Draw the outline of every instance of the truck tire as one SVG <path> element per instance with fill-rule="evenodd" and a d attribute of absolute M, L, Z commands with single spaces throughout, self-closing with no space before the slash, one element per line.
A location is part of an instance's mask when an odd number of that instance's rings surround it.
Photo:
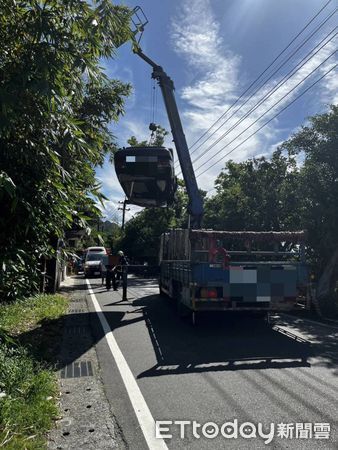
<path fill-rule="evenodd" d="M 176 301 L 176 309 L 178 317 L 182 319 L 189 317 L 190 317 L 191 313 L 190 309 L 185 305 L 182 302 L 182 285 L 180 284 L 178 284 L 177 294 L 175 295 Z"/>
<path fill-rule="evenodd" d="M 168 295 L 166 294 L 167 293 L 163 291 L 161 283 L 159 283 L 159 294 L 163 297 L 168 297 Z"/>
<path fill-rule="evenodd" d="M 255 311 L 250 314 L 250 316 L 257 319 L 261 319 L 263 320 L 267 318 L 268 314 L 268 312 L 266 311 Z"/>

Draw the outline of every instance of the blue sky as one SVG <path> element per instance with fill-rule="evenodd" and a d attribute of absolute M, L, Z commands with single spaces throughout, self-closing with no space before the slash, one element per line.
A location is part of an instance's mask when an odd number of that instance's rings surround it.
<path fill-rule="evenodd" d="M 175 84 L 175 94 L 189 147 L 225 112 L 329 0 L 142 0 L 135 2 L 128 0 L 120 3 L 130 7 L 141 6 L 149 20 L 141 41 L 142 50 L 164 68 Z M 228 113 L 191 151 L 199 186 L 207 191 L 213 188 L 215 179 L 228 159 L 240 161 L 256 155 L 268 155 L 303 124 L 309 116 L 326 111 L 329 103 L 338 103 L 338 82 L 337 69 L 333 70 L 303 96 L 244 143 L 238 145 L 291 102 L 308 87 L 336 64 L 337 55 L 330 56 L 337 47 L 337 12 L 315 31 L 337 8 L 337 0 L 331 0 L 319 15 L 253 87 Z M 133 93 L 126 103 L 126 115 L 112 129 L 120 146 L 124 146 L 131 134 L 140 139 L 149 139 L 148 127 L 155 113 L 155 122 L 170 130 L 161 96 L 160 88 L 156 87 L 157 105 L 154 111 L 150 103 L 153 84 L 150 67 L 132 52 L 129 43 L 117 50 L 116 59 L 103 61 L 108 75 L 130 82 L 133 86 Z M 117 202 L 123 199 L 123 194 L 115 175 L 114 167 L 107 162 L 103 168 L 97 171 L 97 175 L 109 200 L 106 204 L 105 217 L 122 220 L 116 213 Z M 308 55 L 304 65 L 279 87 L 278 83 Z M 320 51 L 313 55 L 315 46 L 327 36 Z M 282 64 L 307 38 L 308 40 L 288 61 Z M 127 219 L 141 208 L 131 206 Z M 173 147 L 170 135 L 165 144 Z M 268 77 L 272 77 L 262 87 L 258 89 Z M 215 131 L 226 119 L 227 121 L 219 130 Z M 270 93 L 270 97 L 264 100 L 264 96 Z M 224 156 L 233 149 L 232 154 Z"/>

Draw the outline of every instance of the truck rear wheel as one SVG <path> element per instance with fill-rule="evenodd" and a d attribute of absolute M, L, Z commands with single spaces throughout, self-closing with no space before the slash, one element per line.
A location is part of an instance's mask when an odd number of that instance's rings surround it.
<path fill-rule="evenodd" d="M 268 316 L 268 312 L 264 311 L 255 311 L 250 314 L 253 318 L 262 319 L 266 319 Z"/>
<path fill-rule="evenodd" d="M 182 293 L 182 287 L 180 283 L 176 282 L 174 282 L 173 285 L 173 298 L 176 304 L 176 312 L 179 317 L 181 317 L 182 313 L 182 307 L 181 303 Z"/>
<path fill-rule="evenodd" d="M 192 311 L 191 317 L 192 321 L 192 325 L 194 326 L 196 325 L 196 321 L 197 315 L 195 311 Z"/>
<path fill-rule="evenodd" d="M 159 285 L 159 294 L 164 297 L 167 297 L 167 294 L 162 288 L 161 282 Z"/>
<path fill-rule="evenodd" d="M 182 286 L 180 285 L 178 285 L 178 289 L 176 295 L 175 294 L 176 302 L 176 307 L 178 317 L 183 319 L 191 316 L 191 311 L 182 301 Z"/>

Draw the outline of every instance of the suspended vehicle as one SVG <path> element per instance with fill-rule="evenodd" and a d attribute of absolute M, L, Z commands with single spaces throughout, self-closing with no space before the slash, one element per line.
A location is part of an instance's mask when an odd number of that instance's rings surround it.
<path fill-rule="evenodd" d="M 177 181 L 174 173 L 173 150 L 163 147 L 155 147 L 150 145 L 143 147 L 130 147 L 121 149 L 114 155 L 115 170 L 119 181 L 126 195 L 128 203 L 134 204 L 145 207 L 168 206 L 174 202 L 174 195 L 177 188 Z M 144 28 L 148 21 L 140 7 L 136 6 L 131 17 L 132 22 L 135 26 L 134 37 L 134 46 L 133 50 L 136 54 L 153 68 L 152 78 L 158 81 L 162 94 L 167 112 L 176 149 L 189 199 L 188 210 L 192 226 L 200 227 L 203 211 L 203 201 L 197 185 L 190 157 L 174 95 L 174 86 L 173 82 L 163 69 L 143 53 L 139 45 L 141 37 L 136 42 L 136 35 L 140 33 L 142 35 Z M 156 125 L 151 123 L 149 127 L 154 133 Z"/>
<path fill-rule="evenodd" d="M 174 172 L 173 150 L 163 147 L 142 146 L 144 147 L 130 147 L 119 149 L 114 156 L 115 170 L 119 181 L 125 193 L 129 203 L 145 207 L 165 207 L 173 203 L 176 189 L 176 180 Z"/>

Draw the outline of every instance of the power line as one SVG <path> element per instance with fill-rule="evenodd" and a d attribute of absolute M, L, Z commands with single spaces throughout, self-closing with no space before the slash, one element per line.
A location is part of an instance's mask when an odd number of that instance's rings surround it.
<path fill-rule="evenodd" d="M 286 94 L 267 110 L 262 114 L 244 130 L 219 150 L 220 153 L 223 150 L 227 147 L 256 123 L 269 112 L 279 103 L 285 98 L 309 77 L 332 57 L 336 52 L 336 50 L 332 53 L 324 60 L 314 69 L 288 92 Z M 197 171 L 205 165 L 207 164 L 207 162 L 206 162 L 202 164 L 195 170 Z M 284 110 L 283 108 L 282 111 Z M 211 167 L 214 165 L 210 166 Z"/>
<path fill-rule="evenodd" d="M 259 85 L 249 97 L 228 117 L 221 124 L 218 128 L 214 130 L 212 134 L 211 134 L 196 148 L 190 153 L 192 154 L 196 151 L 203 145 L 234 116 L 237 112 L 241 110 L 246 103 L 264 87 L 267 83 L 280 69 L 282 67 L 308 42 L 313 35 L 317 33 L 322 26 L 336 13 L 337 9 L 336 8 L 303 42 L 290 54 L 288 56 L 261 85 Z M 227 135 L 236 126 L 232 126 L 232 128 L 227 132 L 210 145 L 209 145 L 205 151 L 196 157 L 193 161 L 193 164 L 202 157 L 215 145 Z M 332 31 L 327 34 L 300 62 L 295 66 L 295 68 L 304 61 L 304 59 L 318 47 L 337 27 L 335 27 Z M 274 89 L 277 90 L 279 85 L 283 84 L 282 81 L 293 71 L 291 70 L 279 81 Z M 263 96 L 262 101 L 265 100 Z M 266 97 L 269 94 L 265 94 Z M 269 93 L 272 91 L 270 89 Z"/>
<path fill-rule="evenodd" d="M 315 49 L 326 39 L 335 31 L 337 27 L 336 27 L 331 31 L 309 52 L 299 61 L 293 69 L 292 69 L 269 91 L 248 111 L 247 111 L 243 117 L 225 133 L 215 141 L 201 154 L 194 159 L 193 164 L 202 157 L 215 145 L 219 142 L 256 109 L 275 92 L 299 70 L 326 45 L 333 39 L 336 35 L 335 35 L 324 44 L 317 50 Z M 262 88 L 278 71 L 284 63 L 276 69 L 266 81 L 266 82 L 253 92 L 243 104 L 224 121 L 222 125 L 215 130 L 214 133 L 206 140 L 209 140 L 212 136 L 217 131 L 226 123 L 255 95 L 259 92 Z M 306 60 L 306 59 L 312 52 L 314 54 Z M 291 57 L 296 53 L 300 47 L 290 56 Z M 306 61 L 303 63 L 304 59 Z"/>
<path fill-rule="evenodd" d="M 277 117 L 290 106 L 307 92 L 320 81 L 337 67 L 337 63 L 333 67 L 326 72 L 318 79 L 307 88 L 293 100 L 267 121 L 250 135 L 231 150 L 210 166 L 198 175 L 195 177 L 197 178 L 202 175 L 213 167 L 234 151 L 248 140 L 263 128 L 269 123 Z M 334 52 L 313 71 L 308 75 L 310 75 L 329 59 L 335 52 Z M 290 91 L 287 95 L 291 92 Z"/>
<path fill-rule="evenodd" d="M 112 220 L 114 217 L 116 221 L 117 219 L 117 221 L 119 225 L 119 220 L 120 212 L 119 212 L 117 207 L 115 206 L 113 201 L 111 199 L 110 202 L 110 206 L 113 211 L 110 211 L 110 219 L 107 220 Z"/>
<path fill-rule="evenodd" d="M 272 88 L 264 95 L 240 118 L 231 127 L 204 150 L 203 154 L 200 155 L 193 160 L 193 164 L 201 158 L 212 149 L 232 131 L 239 125 L 260 106 L 268 99 L 302 68 L 306 64 L 322 49 L 335 38 L 338 33 L 336 32 L 331 38 L 327 39 L 338 27 L 336 27 L 326 35 L 306 56 L 292 69 Z M 326 40 L 326 38 L 327 40 L 323 45 L 319 45 Z"/>
<path fill-rule="evenodd" d="M 226 111 L 206 130 L 190 147 L 191 150 L 203 137 L 207 135 L 210 130 L 235 106 L 238 102 L 256 83 L 269 69 L 285 52 L 310 25 L 320 14 L 331 2 L 333 0 L 329 0 L 312 18 L 293 39 L 289 43 L 274 59 L 265 69 L 248 87 Z M 319 28 L 333 15 L 335 11 L 331 13 L 319 27 Z M 196 148 L 191 154 L 198 149 Z M 205 143 L 209 138 L 201 144 Z"/>

